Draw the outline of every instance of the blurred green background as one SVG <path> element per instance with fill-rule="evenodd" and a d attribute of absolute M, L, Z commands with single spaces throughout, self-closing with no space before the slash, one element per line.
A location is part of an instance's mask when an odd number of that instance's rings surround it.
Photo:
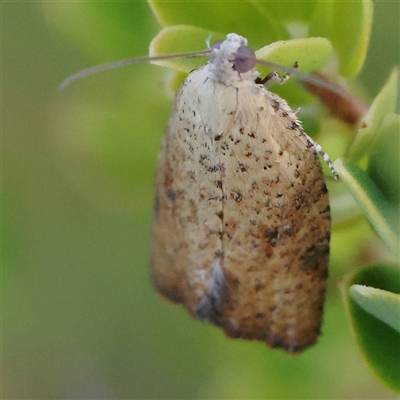
<path fill-rule="evenodd" d="M 221 331 L 207 324 L 192 321 L 182 308 L 172 306 L 158 298 L 151 286 L 148 269 L 149 230 L 152 206 L 152 185 L 159 142 L 169 114 L 170 102 L 162 88 L 165 69 L 145 64 L 105 72 L 75 83 L 62 92 L 56 91 L 60 82 L 71 73 L 96 64 L 146 54 L 150 40 L 160 29 L 146 2 L 103 3 L 65 2 L 3 2 L 2 7 L 3 192 L 2 317 L 3 349 L 3 399 L 79 399 L 273 398 L 292 399 L 383 399 L 398 398 L 376 381 L 364 363 L 351 337 L 336 282 L 343 273 L 374 258 L 381 245 L 363 219 L 355 225 L 335 228 L 333 233 L 330 283 L 322 335 L 317 345 L 298 357 L 267 349 L 264 344 L 227 340 Z M 367 98 L 373 98 L 387 78 L 392 67 L 399 62 L 399 2 L 377 2 L 370 48 L 366 64 L 360 76 Z"/>

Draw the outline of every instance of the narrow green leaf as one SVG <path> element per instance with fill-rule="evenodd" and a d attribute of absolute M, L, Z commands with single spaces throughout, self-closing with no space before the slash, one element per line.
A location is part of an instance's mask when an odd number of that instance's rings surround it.
<path fill-rule="evenodd" d="M 347 186 L 356 201 L 359 205 L 368 220 L 382 239 L 394 254 L 398 256 L 399 250 L 398 222 L 399 218 L 398 212 L 384 197 L 374 182 L 370 178 L 365 171 L 350 161 L 346 160 L 337 159 L 334 164 L 340 178 Z"/>
<path fill-rule="evenodd" d="M 400 392 L 400 335 L 398 330 L 394 328 L 393 323 L 398 329 L 398 323 L 399 315 L 400 271 L 398 267 L 384 264 L 365 267 L 345 276 L 340 284 L 341 291 L 352 330 L 358 345 L 368 364 L 379 379 L 394 391 Z M 382 299 L 382 292 L 386 292 L 383 296 L 386 300 Z M 389 308 L 386 303 L 390 303 Z"/>
<path fill-rule="evenodd" d="M 389 114 L 382 123 L 381 132 L 377 140 L 372 149 L 368 162 L 368 174 L 374 181 L 385 196 L 393 205 L 398 207 L 400 203 L 400 127 L 400 116 L 396 114 Z"/>
<path fill-rule="evenodd" d="M 361 68 L 365 59 L 368 47 L 373 15 L 373 4 L 371 0 L 353 1 L 347 1 L 335 0 L 333 8 L 332 37 L 328 36 L 338 53 L 340 60 L 340 72 L 345 76 L 353 76 L 357 74 Z"/>
<path fill-rule="evenodd" d="M 357 161 L 367 153 L 373 142 L 379 134 L 381 125 L 386 115 L 395 112 L 398 93 L 397 94 L 398 80 L 398 71 L 394 70 L 391 74 L 388 81 L 374 100 L 366 116 L 362 120 L 356 137 L 348 152 L 347 156 L 353 161 Z"/>
<path fill-rule="evenodd" d="M 384 290 L 362 285 L 352 285 L 349 290 L 349 293 L 353 300 L 361 307 L 376 318 L 382 321 L 400 333 L 400 295 L 389 292 Z"/>

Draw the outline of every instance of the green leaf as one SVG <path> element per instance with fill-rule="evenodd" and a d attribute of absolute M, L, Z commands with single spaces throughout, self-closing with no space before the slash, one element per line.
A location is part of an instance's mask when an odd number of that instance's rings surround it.
<path fill-rule="evenodd" d="M 163 82 L 163 86 L 166 93 L 169 98 L 169 99 L 173 100 L 177 91 L 184 80 L 187 76 L 187 73 L 178 72 L 174 71 L 169 71 L 164 77 Z"/>
<path fill-rule="evenodd" d="M 337 0 L 334 4 L 333 12 L 332 33 L 332 37 L 328 36 L 338 53 L 340 60 L 340 72 L 345 76 L 354 76 L 359 72 L 365 60 L 368 47 L 373 15 L 373 4 L 371 0 L 353 1 L 343 1 Z"/>
<path fill-rule="evenodd" d="M 399 225 L 398 227 L 399 216 L 398 209 L 394 208 L 385 198 L 377 186 L 363 170 L 355 164 L 348 160 L 337 159 L 334 164 L 340 178 L 346 185 L 368 220 L 382 239 L 394 254 L 398 256 L 399 250 Z"/>
<path fill-rule="evenodd" d="M 347 157 L 354 161 L 357 161 L 366 154 L 371 147 L 374 140 L 378 137 L 382 123 L 386 115 L 394 112 L 396 107 L 397 100 L 398 70 L 393 70 L 388 81 L 374 100 L 367 114 L 362 120 L 356 137 L 348 152 Z"/>
<path fill-rule="evenodd" d="M 399 361 L 400 352 L 399 315 L 400 273 L 399 269 L 393 266 L 383 264 L 366 267 L 345 276 L 340 285 L 341 291 L 352 330 L 358 345 L 370 367 L 377 376 L 381 380 L 390 388 L 395 391 L 400 392 L 400 365 Z"/>
<path fill-rule="evenodd" d="M 222 1 L 218 2 L 190 1 L 162 1 L 162 2 L 150 0 L 148 2 L 159 23 L 164 27 L 169 27 L 175 25 L 190 25 L 200 27 L 203 29 L 216 32 L 221 32 L 225 35 L 232 32 L 239 34 L 247 38 L 252 44 L 254 48 L 260 47 L 268 43 L 275 41 L 290 38 L 281 21 L 275 19 L 270 15 L 260 12 L 253 2 L 249 1 L 231 2 Z"/>
<path fill-rule="evenodd" d="M 389 292 L 384 290 L 362 285 L 351 285 L 349 292 L 350 295 L 357 304 L 374 317 L 382 321 L 400 333 L 400 295 Z"/>
<path fill-rule="evenodd" d="M 309 34 L 313 36 L 322 36 L 328 38 L 332 43 L 339 57 L 339 68 L 341 73 L 345 76 L 354 76 L 359 72 L 365 59 L 368 47 L 373 15 L 373 4 L 371 0 L 355 1 L 345 1 L 338 0 L 334 1 L 323 1 L 317 3 L 310 25 Z"/>
<path fill-rule="evenodd" d="M 382 124 L 379 137 L 374 145 L 368 161 L 368 174 L 374 181 L 385 196 L 393 205 L 398 207 L 400 203 L 400 165 L 399 160 L 400 138 L 400 116 L 396 114 L 389 114 L 385 119 Z"/>
<path fill-rule="evenodd" d="M 317 37 L 311 37 L 313 38 L 295 39 L 275 42 L 256 51 L 256 57 L 259 59 L 268 61 L 287 66 L 291 66 L 297 61 L 299 65 L 299 69 L 304 72 L 308 72 L 315 71 L 324 66 L 330 57 L 332 50 L 332 46 L 328 39 Z"/>
<path fill-rule="evenodd" d="M 333 1 L 319 1 L 316 5 L 314 12 L 310 21 L 309 34 L 313 36 L 320 36 L 328 38 L 332 38 L 333 20 L 333 13 L 335 2 Z"/>
<path fill-rule="evenodd" d="M 178 25 L 162 29 L 154 38 L 150 43 L 149 52 L 149 56 L 156 56 L 166 54 L 202 51 L 207 49 L 206 41 L 210 38 L 212 42 L 226 38 L 226 35 L 199 28 L 194 26 L 182 25 Z M 179 72 L 183 72 L 187 74 L 192 70 L 206 64 L 205 56 L 198 58 L 185 58 L 181 57 L 155 61 L 151 63 L 172 69 Z"/>
<path fill-rule="evenodd" d="M 291 23 L 295 23 L 301 21 L 308 23 L 312 16 L 315 8 L 319 1 L 312 0 L 308 1 L 291 2 L 289 8 L 287 4 L 274 1 L 264 1 L 254 0 L 250 2 L 256 7 L 259 12 L 267 18 L 271 18 L 275 21 L 278 21 L 282 24 L 287 25 Z"/>

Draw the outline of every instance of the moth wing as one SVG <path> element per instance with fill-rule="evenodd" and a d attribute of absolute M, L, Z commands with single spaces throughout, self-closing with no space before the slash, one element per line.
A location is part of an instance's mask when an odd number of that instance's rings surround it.
<path fill-rule="evenodd" d="M 194 79 L 205 80 L 201 70 L 197 70 L 190 75 L 176 96 L 172 113 L 163 139 L 158 161 L 156 180 L 156 196 L 152 232 L 151 264 L 153 281 L 158 291 L 171 300 L 183 304 L 194 317 L 211 319 L 217 308 L 218 299 L 209 294 L 213 292 L 220 293 L 224 284 L 220 266 L 223 198 L 220 183 L 220 173 L 212 139 L 204 133 L 204 124 L 198 111 L 196 92 L 197 83 L 193 82 Z M 215 285 L 221 286 L 215 290 Z"/>
<path fill-rule="evenodd" d="M 289 351 L 299 351 L 315 342 L 320 332 L 329 257 L 330 219 L 329 199 L 319 159 L 314 149 L 307 140 L 295 115 L 284 100 L 248 81 L 237 84 L 237 108 L 235 114 L 235 122 L 226 136 L 218 143 L 221 163 L 225 166 L 226 174 L 222 187 L 224 195 L 223 222 L 222 267 L 229 290 L 220 322 L 229 336 L 266 341 L 271 347 L 281 347 Z"/>
<path fill-rule="evenodd" d="M 182 303 L 194 317 L 207 319 L 223 328 L 228 336 L 265 341 L 270 347 L 281 347 L 290 352 L 299 351 L 315 342 L 320 332 L 329 254 L 330 218 L 328 196 L 319 159 L 303 132 L 295 115 L 284 100 L 250 81 L 240 81 L 227 86 L 208 80 L 202 68 L 189 75 L 176 97 L 173 110 L 161 148 L 156 181 L 156 197 L 152 244 L 152 270 L 153 280 L 159 292 L 171 300 Z"/>

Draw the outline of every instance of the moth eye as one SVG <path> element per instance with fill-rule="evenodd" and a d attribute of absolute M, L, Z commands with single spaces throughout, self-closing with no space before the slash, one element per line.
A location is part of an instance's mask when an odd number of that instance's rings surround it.
<path fill-rule="evenodd" d="M 255 54 L 251 49 L 246 46 L 240 46 L 237 51 L 235 60 L 234 65 L 234 69 L 240 73 L 244 73 L 247 72 L 252 69 L 255 65 Z"/>

